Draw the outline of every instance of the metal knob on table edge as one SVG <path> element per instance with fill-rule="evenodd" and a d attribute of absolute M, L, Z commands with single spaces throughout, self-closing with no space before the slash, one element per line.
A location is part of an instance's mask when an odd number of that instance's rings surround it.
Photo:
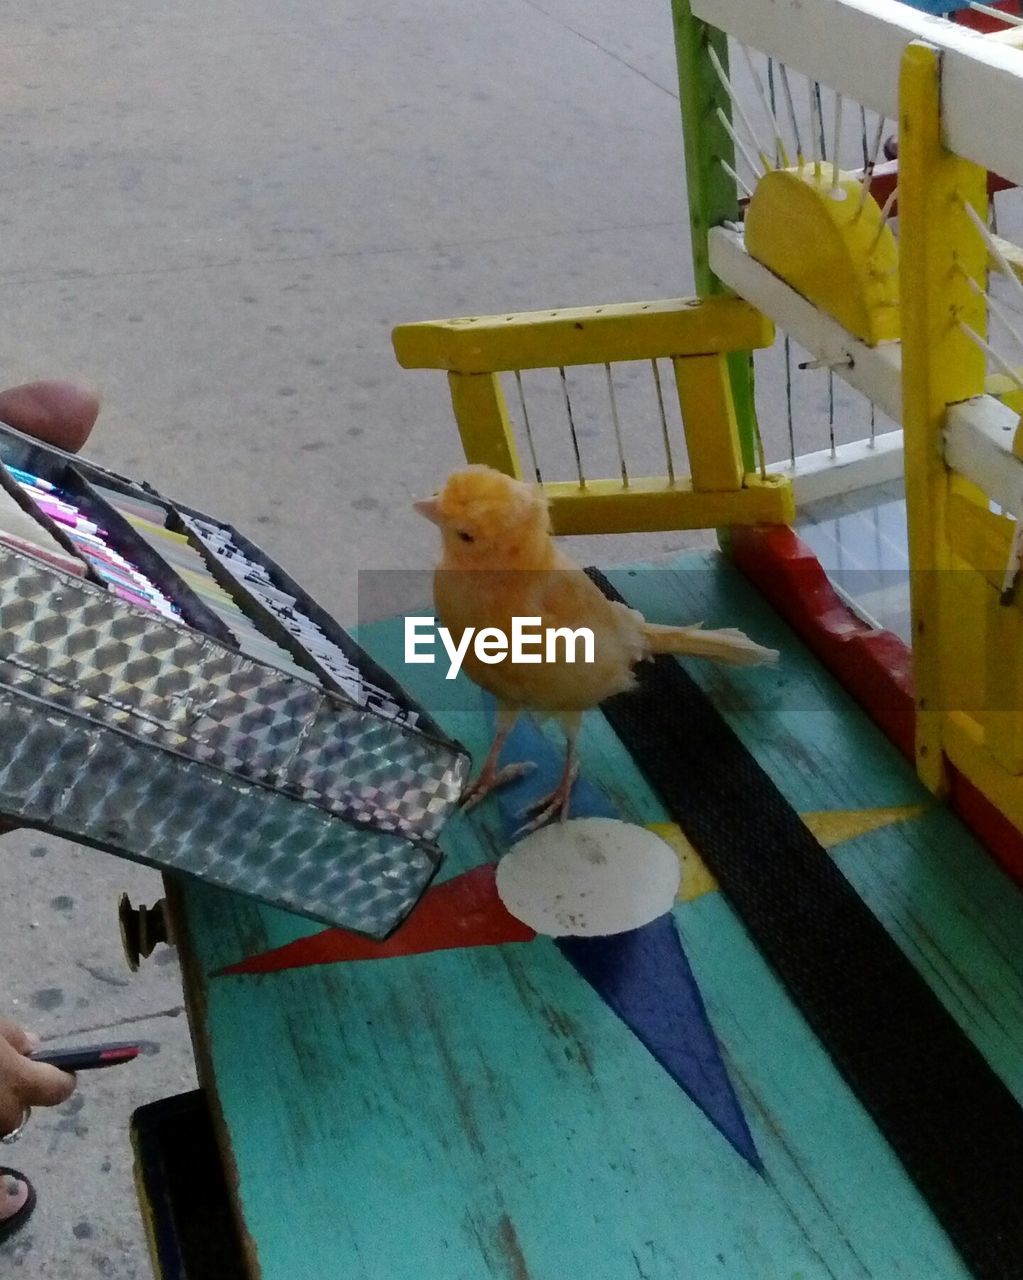
<path fill-rule="evenodd" d="M 171 940 L 168 925 L 165 899 L 161 899 L 151 907 L 143 905 L 133 908 L 127 893 L 122 893 L 118 907 L 118 915 L 122 945 L 127 964 L 132 973 L 139 970 L 141 959 L 148 958 L 159 943 L 169 944 Z"/>

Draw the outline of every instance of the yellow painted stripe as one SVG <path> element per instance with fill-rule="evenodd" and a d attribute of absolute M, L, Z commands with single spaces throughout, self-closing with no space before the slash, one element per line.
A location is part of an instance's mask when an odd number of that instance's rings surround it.
<path fill-rule="evenodd" d="M 801 815 L 805 824 L 825 848 L 830 850 L 838 845 L 873 831 L 910 820 L 922 815 L 926 810 L 925 805 L 914 805 L 851 811 L 823 811 L 811 812 Z"/>
<path fill-rule="evenodd" d="M 706 893 L 717 891 L 719 884 L 676 823 L 657 823 L 648 825 L 648 829 L 664 839 L 672 848 L 678 857 L 682 868 L 682 877 L 678 900 L 684 902 L 692 901 Z"/>
<path fill-rule="evenodd" d="M 919 817 L 926 811 L 926 806 L 916 805 L 845 811 L 816 811 L 803 814 L 802 820 L 826 850 L 868 833 Z M 648 823 L 648 829 L 666 841 L 678 856 L 683 871 L 678 901 L 689 902 L 718 889 L 718 882 L 676 823 Z"/>

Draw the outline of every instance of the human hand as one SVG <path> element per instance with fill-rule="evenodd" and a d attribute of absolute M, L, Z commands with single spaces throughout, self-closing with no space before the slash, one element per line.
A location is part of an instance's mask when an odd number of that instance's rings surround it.
<path fill-rule="evenodd" d="M 27 1108 L 57 1105 L 70 1097 L 76 1086 L 75 1077 L 47 1064 L 33 1062 L 26 1055 L 40 1047 L 37 1038 L 13 1022 L 0 1018 L 0 1137 L 15 1131 L 23 1122 Z"/>

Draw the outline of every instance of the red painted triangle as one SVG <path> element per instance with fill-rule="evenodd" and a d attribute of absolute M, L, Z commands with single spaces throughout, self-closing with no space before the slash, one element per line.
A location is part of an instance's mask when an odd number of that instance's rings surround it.
<path fill-rule="evenodd" d="M 449 949 L 532 941 L 537 934 L 509 913 L 500 900 L 496 887 L 496 866 L 488 863 L 429 889 L 403 925 L 384 942 L 376 942 L 361 935 L 334 927 L 225 967 L 216 975 L 263 974 L 299 967 L 358 960 L 384 959 Z"/>

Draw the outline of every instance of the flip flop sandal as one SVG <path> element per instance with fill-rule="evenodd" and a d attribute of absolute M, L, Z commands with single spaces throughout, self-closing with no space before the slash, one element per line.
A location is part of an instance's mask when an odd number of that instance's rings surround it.
<path fill-rule="evenodd" d="M 27 1197 L 21 1208 L 11 1216 L 0 1219 L 0 1245 L 15 1233 L 28 1221 L 36 1205 L 36 1195 L 31 1183 L 18 1171 L 11 1168 L 0 1166 L 0 1200 L 9 1195 L 9 1179 L 16 1179 L 27 1187 Z"/>

